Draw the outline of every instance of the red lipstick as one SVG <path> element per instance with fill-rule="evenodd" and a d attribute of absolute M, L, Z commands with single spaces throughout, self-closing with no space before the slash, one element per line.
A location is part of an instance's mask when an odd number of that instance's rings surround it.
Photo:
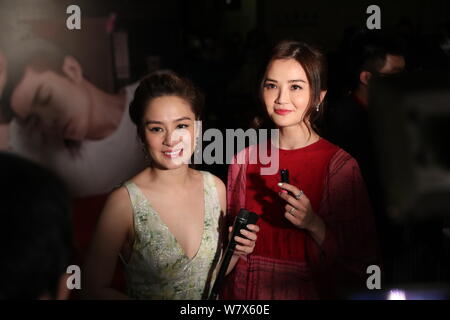
<path fill-rule="evenodd" d="M 286 115 L 290 113 L 291 111 L 292 113 L 292 110 L 282 109 L 277 109 L 273 110 L 276 111 L 274 112 L 280 115 Z"/>

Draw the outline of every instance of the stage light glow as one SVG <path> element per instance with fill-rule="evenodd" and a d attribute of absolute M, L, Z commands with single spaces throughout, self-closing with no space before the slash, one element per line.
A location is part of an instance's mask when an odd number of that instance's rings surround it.
<path fill-rule="evenodd" d="M 406 295 L 404 291 L 397 289 L 392 289 L 394 290 L 390 290 L 388 298 L 388 300 L 406 300 Z"/>

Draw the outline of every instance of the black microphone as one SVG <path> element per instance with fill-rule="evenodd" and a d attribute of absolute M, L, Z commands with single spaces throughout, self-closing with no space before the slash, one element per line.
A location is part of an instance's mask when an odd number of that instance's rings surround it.
<path fill-rule="evenodd" d="M 233 228 L 233 232 L 227 247 L 225 253 L 220 269 L 217 276 L 213 287 L 208 300 L 216 300 L 223 281 L 225 277 L 230 261 L 235 249 L 237 242 L 236 244 L 235 236 L 239 236 L 245 238 L 245 236 L 240 233 L 241 229 L 245 229 L 250 231 L 247 227 L 248 224 L 256 224 L 259 217 L 256 213 L 247 210 L 242 208 L 239 212 L 235 219 Z"/>

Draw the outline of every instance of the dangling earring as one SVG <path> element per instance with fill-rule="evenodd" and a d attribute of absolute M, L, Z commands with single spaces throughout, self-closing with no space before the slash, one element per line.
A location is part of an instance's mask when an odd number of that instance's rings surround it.
<path fill-rule="evenodd" d="M 318 105 L 317 103 L 316 110 L 318 112 L 319 112 L 320 102 Z"/>
<path fill-rule="evenodd" d="M 195 128 L 194 151 L 193 155 L 194 159 L 194 162 L 197 158 L 196 159 L 196 154 L 200 154 L 202 152 L 201 148 L 202 146 L 201 142 L 202 136 L 202 121 L 200 120 L 196 120 L 195 123 Z"/>
<path fill-rule="evenodd" d="M 200 152 L 200 147 L 199 147 L 201 144 L 201 139 L 200 141 L 201 137 L 199 136 L 195 139 L 194 146 L 194 152 Z"/>

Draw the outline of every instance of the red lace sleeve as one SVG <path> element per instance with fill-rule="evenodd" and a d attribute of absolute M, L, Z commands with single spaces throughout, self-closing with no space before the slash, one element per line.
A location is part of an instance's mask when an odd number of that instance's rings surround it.
<path fill-rule="evenodd" d="M 322 283 L 321 288 L 332 286 L 342 295 L 342 291 L 366 290 L 366 280 L 368 276 L 366 272 L 367 266 L 374 264 L 379 264 L 379 255 L 374 220 L 366 188 L 357 163 L 348 153 L 339 149 L 330 161 L 328 173 L 326 177 L 319 213 L 326 225 L 326 233 L 324 241 L 320 247 L 310 236 L 307 241 L 307 247 L 308 259 L 316 273 Z M 327 277 L 323 278 L 325 273 Z"/>

